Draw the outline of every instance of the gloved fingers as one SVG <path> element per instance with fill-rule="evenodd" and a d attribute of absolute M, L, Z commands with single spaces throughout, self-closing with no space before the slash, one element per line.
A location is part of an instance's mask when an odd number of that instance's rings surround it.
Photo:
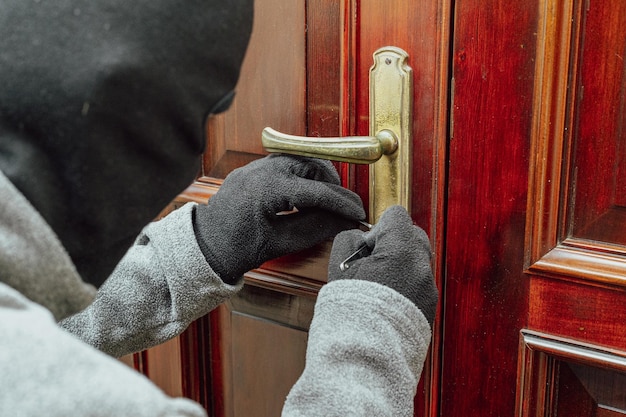
<path fill-rule="evenodd" d="M 372 234 L 396 233 L 397 230 L 401 230 L 413 224 L 412 220 L 406 209 L 399 205 L 395 205 L 386 209 L 381 216 L 379 220 L 372 229 Z"/>
<path fill-rule="evenodd" d="M 255 172 L 259 175 L 267 175 L 273 177 L 280 176 L 289 177 L 294 176 L 317 181 L 321 181 L 333 184 L 340 184 L 340 179 L 336 170 L 330 161 L 320 159 L 294 155 L 280 154 L 271 154 L 263 158 L 256 160 L 241 168 L 239 168 L 251 172 Z"/>
<path fill-rule="evenodd" d="M 268 225 L 269 236 L 265 239 L 265 245 L 260 252 L 262 257 L 261 262 L 313 247 L 322 242 L 332 238 L 341 231 L 355 227 L 355 222 L 320 210 L 299 212 L 273 218 Z"/>
<path fill-rule="evenodd" d="M 362 246 L 365 244 L 365 239 L 366 233 L 358 229 L 351 229 L 340 232 L 334 239 L 331 251 L 330 262 L 340 263 Z"/>
<path fill-rule="evenodd" d="M 412 220 L 407 211 L 402 206 L 391 206 L 383 212 L 378 222 L 372 228 L 368 237 L 368 242 L 371 242 L 373 245 L 382 243 L 389 240 L 394 241 L 407 239 L 413 232 L 412 228 L 413 224 Z"/>
<path fill-rule="evenodd" d="M 430 259 L 431 253 L 430 242 L 427 235 L 423 229 L 415 225 L 406 223 L 404 224 L 396 224 L 384 229 L 372 230 L 367 240 L 368 245 L 372 248 L 374 253 L 391 248 L 397 252 L 401 257 L 409 252 L 425 253 Z"/>
<path fill-rule="evenodd" d="M 272 233 L 277 241 L 285 242 L 292 251 L 301 250 L 315 245 L 321 242 L 334 237 L 341 231 L 357 227 L 357 222 L 320 209 L 304 209 L 295 213 L 276 217 L 270 221 L 270 228 L 272 228 Z"/>
<path fill-rule="evenodd" d="M 248 209 L 250 205 L 257 205 L 264 216 L 271 216 L 279 212 L 292 210 L 294 207 L 300 209 L 316 207 L 350 218 L 360 220 L 366 216 L 360 198 L 354 193 L 340 186 L 339 177 L 331 162 L 323 160 L 290 155 L 272 154 L 233 171 L 226 178 L 216 196 L 229 195 L 230 204 L 238 203 L 240 209 Z"/>
<path fill-rule="evenodd" d="M 383 256 L 399 257 L 406 256 L 410 253 L 414 254 L 417 248 L 417 254 L 424 255 L 430 260 L 431 254 L 430 242 L 427 235 L 424 230 L 413 224 L 412 220 L 406 209 L 400 206 L 392 206 L 385 211 L 378 222 L 366 237 L 366 241 L 369 247 L 372 248 L 372 255 L 384 254 Z"/>
<path fill-rule="evenodd" d="M 362 256 L 368 256 L 369 249 L 365 246 L 365 237 L 366 233 L 358 229 L 351 229 L 340 233 L 335 237 L 331 251 L 328 268 L 328 282 L 338 279 L 353 279 L 358 275 L 360 262 L 363 262 Z M 348 258 L 353 257 L 353 259 Z"/>
<path fill-rule="evenodd" d="M 363 220 L 365 217 L 365 213 L 361 199 L 357 194 L 339 185 L 318 181 L 306 179 L 298 179 L 289 188 L 287 197 L 292 204 L 301 211 L 311 208 L 319 209 L 336 214 L 349 219 L 358 220 Z"/>
<path fill-rule="evenodd" d="M 360 197 L 354 193 L 340 186 L 340 179 L 336 170 L 330 161 L 300 156 L 279 154 L 273 154 L 249 164 L 251 171 L 247 174 L 257 176 L 257 181 L 264 176 L 268 179 L 258 184 L 273 194 L 274 198 L 269 200 L 267 204 L 278 212 L 291 209 L 296 206 L 299 210 L 311 207 L 315 207 L 337 213 L 346 217 L 359 220 L 364 218 L 365 214 Z"/>
<path fill-rule="evenodd" d="M 291 173 L 298 177 L 316 181 L 320 181 L 332 184 L 339 185 L 340 183 L 340 178 L 331 161 L 314 158 L 295 156 L 289 156 L 293 161 L 298 162 L 291 165 Z"/>

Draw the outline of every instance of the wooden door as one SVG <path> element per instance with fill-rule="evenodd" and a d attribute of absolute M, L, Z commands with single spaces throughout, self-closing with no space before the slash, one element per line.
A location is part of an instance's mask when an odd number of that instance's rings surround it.
<path fill-rule="evenodd" d="M 442 416 L 461 415 L 463 410 L 477 416 L 616 416 L 626 414 L 626 298 L 624 292 L 626 280 L 626 225 L 624 215 L 624 86 L 624 53 L 626 45 L 626 5 L 623 1 L 567 0 L 515 1 L 465 1 L 456 1 L 451 63 L 452 90 L 445 254 L 445 289 L 442 354 L 441 411 Z"/>
<path fill-rule="evenodd" d="M 411 215 L 430 235 L 435 255 L 433 265 L 441 294 L 432 347 L 416 397 L 416 416 L 617 416 L 626 414 L 626 186 L 626 138 L 624 132 L 626 28 L 626 3 L 620 0 L 338 0 L 257 0 L 254 34 L 233 108 L 209 123 L 204 173 L 178 200 L 203 202 L 218 189 L 222 178 L 234 168 L 264 154 L 260 144 L 260 130 L 267 125 L 286 133 L 313 136 L 368 134 L 368 73 L 374 51 L 383 46 L 397 46 L 407 51 L 414 76 L 413 161 Z M 214 416 L 278 416 L 285 396 L 303 368 L 307 333 L 316 294 L 325 281 L 329 242 L 306 252 L 280 259 L 247 274 L 244 290 L 165 347 L 134 356 L 136 365 L 168 389 L 201 401 Z M 337 164 L 343 183 L 368 200 L 368 166 Z"/>

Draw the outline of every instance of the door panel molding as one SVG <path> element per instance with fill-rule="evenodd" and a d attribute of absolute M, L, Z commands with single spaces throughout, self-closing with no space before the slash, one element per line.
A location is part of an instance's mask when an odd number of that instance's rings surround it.
<path fill-rule="evenodd" d="M 596 203 L 599 207 L 592 210 L 590 223 L 605 223 L 601 233 L 579 235 L 574 224 L 576 205 L 585 204 L 575 200 L 575 194 L 581 183 L 581 177 L 577 177 L 576 141 L 581 139 L 579 127 L 583 86 L 581 81 L 585 58 L 583 40 L 586 29 L 588 10 L 584 1 L 565 2 L 558 0 L 542 1 L 540 12 L 535 78 L 533 127 L 531 139 L 531 158 L 530 162 L 525 263 L 527 273 L 562 278 L 589 281 L 599 285 L 626 286 L 626 247 L 615 237 L 625 224 L 621 207 L 611 208 L 608 202 Z M 605 200 L 609 200 L 611 191 L 597 189 L 597 194 L 606 195 Z M 604 139 L 599 146 L 603 146 L 611 139 Z"/>
<path fill-rule="evenodd" d="M 623 384 L 626 379 L 626 352 L 618 350 L 607 350 L 606 348 L 528 330 L 523 330 L 520 335 L 520 347 L 516 411 L 516 417 L 547 417 L 561 414 L 570 407 L 575 407 L 574 414 L 563 414 L 568 415 L 621 416 L 626 415 Z M 570 395 L 575 396 L 576 401 L 567 402 Z M 585 402 L 580 396 L 589 396 Z"/>

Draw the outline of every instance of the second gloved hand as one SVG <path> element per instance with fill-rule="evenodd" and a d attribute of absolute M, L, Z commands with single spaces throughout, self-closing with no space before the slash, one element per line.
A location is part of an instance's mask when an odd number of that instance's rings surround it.
<path fill-rule="evenodd" d="M 297 156 L 273 154 L 235 170 L 227 176 L 218 192 L 209 201 L 207 205 L 196 206 L 194 227 L 199 245 L 208 263 L 224 282 L 233 284 L 246 272 L 271 259 L 308 248 L 334 236 L 339 232 L 356 226 L 356 221 L 364 219 L 365 215 L 361 200 L 357 195 L 341 186 L 339 177 L 333 165 L 328 161 Z M 279 215 L 278 213 L 295 209 L 299 210 L 294 214 Z"/>
<path fill-rule="evenodd" d="M 413 302 L 422 312 L 432 327 L 439 295 L 431 270 L 431 253 L 429 240 L 425 232 L 413 224 L 409 215 L 405 209 L 399 206 L 392 206 L 383 213 L 378 223 L 368 233 L 357 230 L 350 230 L 340 233 L 334 241 L 329 264 L 328 282 L 340 279 L 357 279 L 375 282 L 392 288 Z M 340 264 L 360 247 L 366 244 L 369 255 L 356 260 L 347 269 L 341 270 Z"/>

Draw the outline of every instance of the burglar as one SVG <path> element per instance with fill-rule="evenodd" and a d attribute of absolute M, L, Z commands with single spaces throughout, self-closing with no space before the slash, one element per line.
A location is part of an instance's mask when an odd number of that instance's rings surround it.
<path fill-rule="evenodd" d="M 161 220 L 151 222 L 171 200 L 194 180 L 205 144 L 204 123 L 208 115 L 225 111 L 231 102 L 250 35 L 252 0 L 207 1 L 45 0 L 5 0 L 0 6 L 0 293 L 0 416 L 205 416 L 205 410 L 189 400 L 169 398 L 144 377 L 114 358 L 159 344 L 181 333 L 189 324 L 238 292 L 243 286 L 243 274 L 266 261 L 335 238 L 329 266 L 329 283 L 320 291 L 309 339 L 306 369 L 285 403 L 284 416 L 412 415 L 412 402 L 429 342 L 438 297 L 431 271 L 428 239 L 401 207 L 391 207 L 369 233 L 354 228 L 365 215 L 359 196 L 341 187 L 338 175 L 330 162 L 284 155 L 270 155 L 232 172 L 208 204 L 187 204 Z M 363 244 L 369 253 L 342 272 L 338 263 Z M 275 214 L 296 208 L 298 212 L 281 217 Z"/>

